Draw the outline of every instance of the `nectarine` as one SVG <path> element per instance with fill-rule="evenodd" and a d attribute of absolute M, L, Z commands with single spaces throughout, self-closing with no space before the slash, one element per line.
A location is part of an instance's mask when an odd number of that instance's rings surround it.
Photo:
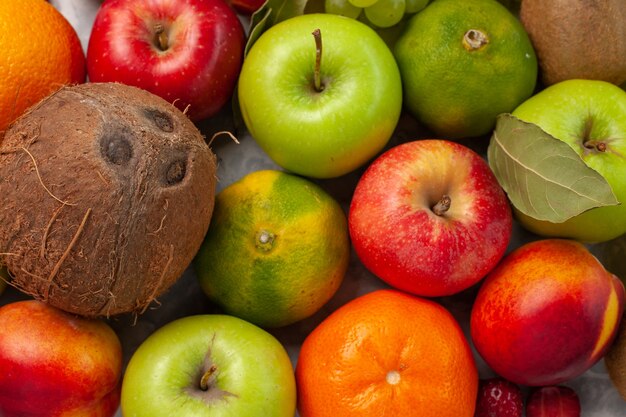
<path fill-rule="evenodd" d="M 471 314 L 470 322 L 471 336 L 477 350 L 484 360 L 496 373 L 518 384 L 533 386 L 558 384 L 580 375 L 598 361 L 606 352 L 614 338 L 623 312 L 625 292 L 623 283 L 605 268 L 582 243 L 561 239 L 545 239 L 524 244 L 506 256 L 486 278 L 477 295 Z"/>

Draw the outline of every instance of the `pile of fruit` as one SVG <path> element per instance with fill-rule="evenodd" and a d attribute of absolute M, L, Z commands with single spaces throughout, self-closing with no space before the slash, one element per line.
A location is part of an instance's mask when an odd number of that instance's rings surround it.
<path fill-rule="evenodd" d="M 599 2 L 523 0 L 1 0 L 0 5 L 0 191 L 4 197 L 0 219 L 0 416 L 268 416 L 615 417 L 626 414 L 626 183 L 626 4 L 621 0 Z M 92 17 L 75 15 L 78 5 L 91 5 Z"/>

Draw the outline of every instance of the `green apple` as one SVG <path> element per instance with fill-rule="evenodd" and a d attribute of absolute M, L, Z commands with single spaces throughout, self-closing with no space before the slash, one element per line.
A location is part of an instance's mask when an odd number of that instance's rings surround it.
<path fill-rule="evenodd" d="M 555 223 L 535 219 L 518 211 L 516 213 L 521 224 L 531 231 L 544 236 L 565 237 L 591 243 L 609 240 L 626 233 L 626 92 L 613 84 L 595 80 L 567 80 L 551 86 L 541 91 L 518 106 L 512 114 L 522 120 L 535 124 L 554 137 L 566 143 L 578 153 L 585 163 L 605 178 L 620 204 L 595 208 L 584 212 L 561 223 Z"/>
<path fill-rule="evenodd" d="M 233 316 L 204 314 L 185 317 L 168 323 L 150 335 L 133 354 L 128 364 L 122 384 L 121 405 L 124 417 L 194 416 L 237 417 L 259 416 L 293 417 L 296 409 L 296 390 L 292 364 L 284 348 L 276 338 L 261 328 Z"/>
<path fill-rule="evenodd" d="M 249 132 L 259 145 L 278 165 L 294 173 L 315 178 L 332 178 L 351 172 L 371 159 L 387 144 L 398 122 L 402 106 L 402 89 L 399 71 L 392 53 L 383 40 L 368 26 L 358 21 L 342 16 L 330 14 L 306 14 L 285 20 L 267 30 L 253 45 L 244 61 L 238 84 L 238 98 L 243 119 Z M 321 35 L 319 39 L 313 34 L 318 28 Z"/>

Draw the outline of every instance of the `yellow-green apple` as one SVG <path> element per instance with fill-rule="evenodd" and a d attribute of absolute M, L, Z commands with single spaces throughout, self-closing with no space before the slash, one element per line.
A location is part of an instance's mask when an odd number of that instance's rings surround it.
<path fill-rule="evenodd" d="M 87 72 L 91 82 L 119 82 L 139 87 L 160 96 L 183 110 L 195 121 L 207 118 L 218 112 L 231 97 L 241 67 L 245 37 L 244 30 L 234 10 L 222 0 L 105 0 L 97 12 L 90 36 L 87 51 Z"/>
<path fill-rule="evenodd" d="M 124 416 L 143 417 L 202 416 L 237 417 L 259 416 L 294 417 L 296 404 L 296 390 L 292 364 L 284 348 L 276 338 L 264 330 L 242 319 L 226 315 L 199 314 L 175 320 L 165 325 L 149 336 L 132 355 L 124 375 L 122 386 L 121 406 Z"/>
<path fill-rule="evenodd" d="M 359 167 L 375 156 L 386 145 L 394 130 L 401 112 L 402 96 L 400 75 L 393 55 L 383 40 L 368 25 L 340 15 L 311 13 L 284 20 L 263 33 L 251 48 L 243 64 L 238 85 L 238 96 L 243 119 L 250 133 L 264 151 L 280 166 L 294 173 L 315 178 L 329 178 L 343 175 Z"/>
<path fill-rule="evenodd" d="M 24 300 L 10 303 L 0 307 L 0 400 L 0 416 L 7 417 L 40 416 L 71 417 L 80 416 L 109 417 L 114 415 L 119 406 L 122 368 L 122 350 L 120 340 L 112 329 L 105 321 L 82 318 L 62 311 L 36 300 Z"/>
<path fill-rule="evenodd" d="M 594 208 L 561 223 L 554 223 L 544 220 L 539 220 L 515 210 L 517 218 L 524 227 L 537 234 L 548 237 L 572 238 L 585 242 L 598 242 L 610 240 L 626 233 L 626 149 L 626 92 L 618 87 L 607 82 L 595 80 L 568 80 L 553 85 L 536 94 L 517 107 L 512 114 L 518 118 L 536 125 L 555 138 L 567 143 L 582 159 L 586 164 L 605 178 L 620 204 Z"/>
<path fill-rule="evenodd" d="M 470 315 L 470 333 L 478 353 L 497 374 L 516 383 L 531 386 L 552 385 L 567 381 L 583 373 L 601 359 L 614 339 L 624 308 L 624 286 L 616 276 L 606 270 L 584 245 L 574 240 L 562 239 L 543 239 L 522 245 L 506 256 L 484 281 L 477 295 Z"/>
<path fill-rule="evenodd" d="M 349 230 L 354 249 L 365 266 L 372 272 L 393 287 L 422 296 L 440 296 L 454 294 L 471 286 L 483 278 L 503 256 L 509 243 L 512 231 L 512 214 L 507 198 L 485 160 L 466 146 L 447 140 L 430 139 L 412 141 L 391 148 L 371 163 L 357 183 L 349 210 Z"/>

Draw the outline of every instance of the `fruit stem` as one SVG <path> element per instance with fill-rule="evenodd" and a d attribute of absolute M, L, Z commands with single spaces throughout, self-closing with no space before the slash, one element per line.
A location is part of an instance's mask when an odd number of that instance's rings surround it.
<path fill-rule="evenodd" d="M 446 213 L 449 209 L 451 204 L 451 199 L 449 195 L 443 195 L 441 199 L 432 207 L 432 210 L 436 215 L 441 216 Z"/>
<path fill-rule="evenodd" d="M 165 51 L 167 50 L 169 46 L 169 42 L 167 34 L 164 27 L 161 23 L 157 23 L 154 28 L 155 32 L 155 40 L 158 47 L 161 51 Z"/>
<path fill-rule="evenodd" d="M 479 30 L 475 29 L 470 29 L 465 33 L 463 38 L 462 43 L 466 50 L 470 51 L 474 51 L 480 49 L 485 45 L 489 43 L 489 39 L 487 35 L 483 32 Z"/>
<path fill-rule="evenodd" d="M 585 148 L 595 150 L 599 152 L 605 152 L 607 148 L 607 146 L 605 142 L 592 140 L 588 140 L 584 142 L 584 146 Z"/>
<path fill-rule="evenodd" d="M 312 34 L 314 36 L 316 47 L 316 57 L 314 71 L 314 85 L 315 91 L 319 92 L 323 91 L 324 87 L 321 83 L 321 68 L 322 46 L 322 41 L 321 32 L 319 28 L 313 31 Z"/>
<path fill-rule="evenodd" d="M 200 382 L 200 389 L 206 392 L 209 388 L 211 380 L 211 377 L 213 377 L 217 369 L 216 365 L 211 365 L 209 369 L 202 375 Z"/>

